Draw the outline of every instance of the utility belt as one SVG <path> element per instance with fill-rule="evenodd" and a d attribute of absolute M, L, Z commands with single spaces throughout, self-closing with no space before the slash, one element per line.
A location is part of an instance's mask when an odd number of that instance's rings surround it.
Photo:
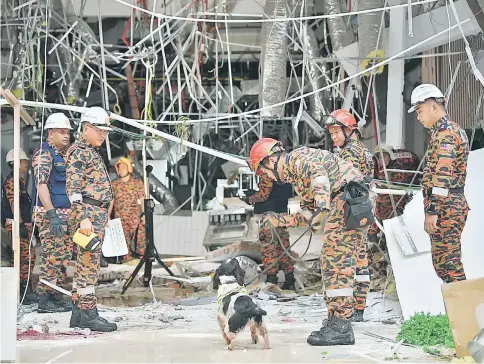
<path fill-rule="evenodd" d="M 464 187 L 459 187 L 455 188 L 452 188 L 448 189 L 449 193 L 464 193 Z M 424 197 L 428 198 L 432 196 L 433 192 L 433 187 L 423 190 L 423 193 Z"/>
<path fill-rule="evenodd" d="M 84 197 L 83 195 L 83 203 L 103 208 L 108 209 L 110 205 L 110 202 L 104 202 L 87 197 Z"/>
<path fill-rule="evenodd" d="M 364 181 L 351 181 L 344 185 L 344 197 L 345 201 L 344 208 L 344 217 L 347 230 L 353 230 L 366 227 L 374 223 L 375 221 L 373 213 L 373 206 L 369 197 L 370 192 Z"/>

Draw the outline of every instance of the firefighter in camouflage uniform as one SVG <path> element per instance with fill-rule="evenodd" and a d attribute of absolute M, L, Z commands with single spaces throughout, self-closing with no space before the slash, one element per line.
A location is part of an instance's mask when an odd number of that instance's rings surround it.
<path fill-rule="evenodd" d="M 262 138 L 253 145 L 250 152 L 250 164 L 253 171 L 259 175 L 265 174 L 270 179 L 279 183 L 290 183 L 303 201 L 302 206 L 303 212 L 297 217 L 291 217 L 284 226 L 307 224 L 312 227 L 323 226 L 323 245 L 321 259 L 326 302 L 328 310 L 328 319 L 323 321 L 321 329 L 312 333 L 307 340 L 310 345 L 320 346 L 339 345 L 353 345 L 355 341 L 350 319 L 354 309 L 354 298 L 353 293 L 356 256 L 356 249 L 366 232 L 365 219 L 360 220 L 360 227 L 351 230 L 347 228 L 345 216 L 345 201 L 346 185 L 363 184 L 363 175 L 349 163 L 327 151 L 302 147 L 286 154 L 281 143 L 271 138 Z M 274 217 L 267 220 L 276 227 L 280 223 L 281 218 Z"/>
<path fill-rule="evenodd" d="M 142 180 L 133 176 L 133 169 L 129 158 L 122 157 L 116 162 L 115 167 L 118 178 L 112 184 L 114 199 L 109 215 L 113 210 L 115 218 L 120 218 L 126 239 L 136 254 L 142 256 L 144 253 L 146 244 L 145 233 L 145 221 L 144 216 L 142 217 L 145 195 L 144 185 Z M 132 259 L 131 254 L 123 257 L 123 261 L 127 261 Z"/>
<path fill-rule="evenodd" d="M 278 283 L 277 275 L 280 269 L 285 273 L 285 281 L 281 289 L 290 290 L 295 290 L 294 265 L 294 260 L 289 256 L 290 248 L 290 238 L 289 233 L 286 227 L 278 227 L 273 229 L 268 224 L 264 223 L 264 217 L 263 215 L 259 229 L 259 239 L 261 247 L 262 262 L 266 271 L 267 277 L 266 282 L 276 284 Z M 266 176 L 262 174 L 258 183 L 259 191 L 249 197 L 246 202 L 254 206 L 254 214 L 264 214 L 268 212 L 287 215 L 288 205 L 288 201 L 292 194 L 292 189 L 291 185 L 287 183 L 279 185 L 278 183 L 271 180 Z"/>
<path fill-rule="evenodd" d="M 338 151 L 337 155 L 341 158 L 349 162 L 365 176 L 369 178 L 373 176 L 374 167 L 373 156 L 369 150 L 359 139 L 359 132 L 357 128 L 357 123 L 353 115 L 344 109 L 339 109 L 334 111 L 323 119 L 324 127 L 329 131 L 335 147 Z M 350 319 L 353 322 L 360 322 L 364 321 L 363 316 L 370 284 L 370 275 L 368 267 L 368 257 L 367 236 L 359 242 L 357 249 L 356 264 L 356 276 L 355 274 L 356 285 L 354 293 L 355 305 L 355 309 L 353 314 Z"/>
<path fill-rule="evenodd" d="M 31 288 L 32 280 L 32 272 L 34 268 L 35 260 L 35 251 L 34 246 L 30 247 L 30 242 L 32 227 L 30 211 L 31 203 L 31 198 L 28 193 L 26 183 L 23 177 L 28 171 L 28 158 L 25 152 L 20 149 L 19 188 L 20 194 L 19 198 L 20 216 L 19 226 L 20 244 L 20 298 L 24 297 L 23 304 L 28 305 L 37 302 L 38 298 Z M 12 240 L 12 234 L 14 214 L 14 179 L 13 170 L 4 180 L 2 186 L 2 224 L 8 234 L 11 242 Z M 7 153 L 6 162 L 11 169 L 13 169 L 14 161 L 14 150 L 12 149 Z M 14 264 L 12 255 L 12 267 Z"/>
<path fill-rule="evenodd" d="M 464 130 L 456 123 L 451 121 L 446 111 L 444 95 L 436 86 L 429 84 L 422 84 L 414 89 L 411 96 L 411 108 L 407 111 L 411 112 L 416 111 L 417 118 L 425 128 L 430 129 L 430 137 L 421 186 L 423 190 L 425 218 L 424 227 L 431 239 L 431 249 L 433 265 L 437 275 L 445 284 L 466 279 L 463 265 L 461 259 L 461 236 L 467 219 L 469 208 L 464 192 L 468 157 L 470 151 L 468 139 Z"/>
<path fill-rule="evenodd" d="M 72 242 L 67 230 L 67 224 L 70 208 L 70 203 L 66 193 L 66 167 L 64 157 L 70 142 L 70 133 L 72 129 L 68 118 L 62 113 L 54 113 L 47 118 L 44 127 L 48 134 L 48 138 L 34 154 L 32 160 L 32 165 L 35 181 L 32 194 L 33 202 L 32 215 L 39 229 L 39 235 L 41 243 L 41 253 L 39 269 L 39 280 L 44 280 L 54 285 L 61 286 L 66 282 L 68 264 L 72 255 Z M 40 282 L 37 288 L 39 295 L 38 313 L 66 312 L 71 310 L 71 303 L 64 300 L 61 293 Z"/>
<path fill-rule="evenodd" d="M 110 130 L 108 113 L 100 107 L 92 107 L 83 113 L 80 120 L 82 131 L 81 137 L 69 149 L 66 156 L 67 170 L 67 194 L 71 203 L 71 212 L 69 218 L 69 229 L 72 234 L 79 229 L 79 233 L 89 237 L 94 232 L 102 243 L 108 219 L 108 213 L 113 197 L 112 187 L 108 172 L 97 149 L 105 142 L 107 134 Z M 108 332 L 117 330 L 117 324 L 109 322 L 99 316 L 96 305 L 95 286 L 97 281 L 101 257 L 101 244 L 98 244 L 94 249 L 85 249 L 79 246 L 75 268 L 72 293 L 73 307 L 70 323 L 70 327 L 88 328 L 94 331 Z"/>
<path fill-rule="evenodd" d="M 420 161 L 419 157 L 414 153 L 404 149 L 393 149 L 382 144 L 376 147 L 374 158 L 375 160 L 375 180 L 385 182 L 387 181 L 399 184 L 400 187 L 404 187 L 410 184 L 415 185 L 419 184 L 421 178 L 419 174 L 396 171 L 385 171 L 388 170 L 400 170 L 417 171 L 419 167 Z M 375 203 L 375 217 L 380 221 L 392 218 L 403 214 L 404 208 L 412 199 L 412 195 L 398 196 L 393 196 L 385 194 L 378 194 Z M 369 234 L 369 241 L 375 243 L 379 241 L 378 237 L 380 230 L 375 223 L 370 227 Z M 384 234 L 380 238 L 383 244 L 381 245 L 386 246 Z M 392 199 L 393 198 L 396 210 L 396 214 L 394 214 Z M 387 188 L 384 186 L 380 186 L 376 181 L 376 187 Z"/>

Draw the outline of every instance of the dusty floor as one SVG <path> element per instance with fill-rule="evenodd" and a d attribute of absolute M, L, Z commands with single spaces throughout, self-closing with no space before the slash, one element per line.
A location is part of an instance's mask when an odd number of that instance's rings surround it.
<path fill-rule="evenodd" d="M 377 362 L 387 360 L 417 362 L 450 361 L 424 353 L 421 349 L 399 346 L 393 354 L 395 343 L 367 335 L 372 333 L 394 340 L 398 332 L 398 324 L 385 324 L 381 322 L 371 322 L 354 325 L 356 345 L 336 347 L 310 347 L 305 340 L 311 331 L 318 328 L 325 313 L 320 295 L 301 297 L 294 301 L 282 303 L 274 301 L 260 301 L 260 305 L 268 311 L 267 321 L 272 349 L 262 351 L 262 344 L 252 345 L 248 331 L 239 335 L 235 351 L 228 351 L 222 339 L 215 317 L 216 308 L 215 295 L 171 301 L 171 304 L 151 303 L 136 307 L 100 307 L 101 316 L 118 323 L 119 331 L 105 334 L 91 333 L 87 336 L 67 330 L 70 313 L 56 314 L 40 314 L 28 308 L 19 319 L 18 328 L 20 333 L 30 327 L 49 326 L 49 334 L 20 335 L 17 348 L 19 361 L 27 363 L 38 362 L 46 363 L 61 362 L 75 363 L 82 362 L 225 362 L 337 362 Z M 379 307 L 380 313 L 372 312 L 376 315 L 391 317 L 398 313 L 386 303 L 384 308 L 374 297 L 368 306 Z M 130 306 L 125 301 L 117 300 L 117 306 Z M 148 300 L 146 295 L 140 302 Z"/>

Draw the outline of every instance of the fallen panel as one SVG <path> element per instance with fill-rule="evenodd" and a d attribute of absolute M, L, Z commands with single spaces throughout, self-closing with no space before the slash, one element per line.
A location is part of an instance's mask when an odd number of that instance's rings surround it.
<path fill-rule="evenodd" d="M 222 247 L 209 253 L 205 256 L 205 260 L 209 262 L 222 262 L 228 259 L 233 258 L 239 256 L 246 256 L 254 260 L 258 263 L 261 263 L 262 260 L 260 250 L 260 244 L 253 242 L 238 242 Z"/>

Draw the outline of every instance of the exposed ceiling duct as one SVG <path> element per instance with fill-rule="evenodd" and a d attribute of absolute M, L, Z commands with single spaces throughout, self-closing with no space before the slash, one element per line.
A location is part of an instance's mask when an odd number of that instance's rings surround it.
<path fill-rule="evenodd" d="M 313 59 L 320 57 L 318 43 L 314 31 L 310 26 L 306 25 L 303 29 L 303 34 L 302 36 L 306 54 L 309 61 L 307 72 L 310 86 L 313 92 L 327 85 L 326 81 L 319 67 L 325 67 L 325 64 L 319 65 Z M 326 113 L 325 108 L 321 99 L 322 93 L 324 93 L 323 100 L 328 100 L 330 96 L 328 91 L 313 93 L 309 98 L 309 113 L 317 122 L 321 121 L 322 116 Z"/>
<path fill-rule="evenodd" d="M 349 27 L 348 17 L 343 17 L 339 17 L 327 18 L 326 17 L 329 28 L 333 53 L 340 49 L 347 46 L 355 41 L 352 29 Z M 342 4 L 340 0 L 324 0 L 324 11 L 325 15 L 332 15 L 344 13 L 345 11 L 342 10 Z M 364 3 L 364 1 L 357 4 L 360 6 L 360 3 Z"/>
<path fill-rule="evenodd" d="M 368 13 L 363 13 L 358 15 L 358 43 L 360 62 L 360 69 L 363 70 L 373 65 L 374 63 L 381 62 L 385 56 L 383 48 L 384 40 L 384 33 L 383 31 L 385 28 L 382 17 L 386 13 L 379 11 L 378 12 Z M 364 1 L 358 2 L 358 10 L 360 11 L 381 8 L 384 6 L 384 0 L 366 0 Z M 376 74 L 383 72 L 384 65 L 375 70 Z"/>
<path fill-rule="evenodd" d="M 287 85 L 286 68 L 288 56 L 287 55 L 287 38 L 288 21 L 279 21 L 277 22 L 264 22 L 262 29 L 261 71 L 262 79 L 262 87 L 260 95 L 260 107 L 264 108 L 284 101 L 286 93 Z M 287 18 L 286 0 L 267 0 L 264 9 L 265 14 L 270 18 L 281 19 Z M 263 117 L 284 117 L 284 105 L 280 106 L 262 110 L 260 114 Z"/>

